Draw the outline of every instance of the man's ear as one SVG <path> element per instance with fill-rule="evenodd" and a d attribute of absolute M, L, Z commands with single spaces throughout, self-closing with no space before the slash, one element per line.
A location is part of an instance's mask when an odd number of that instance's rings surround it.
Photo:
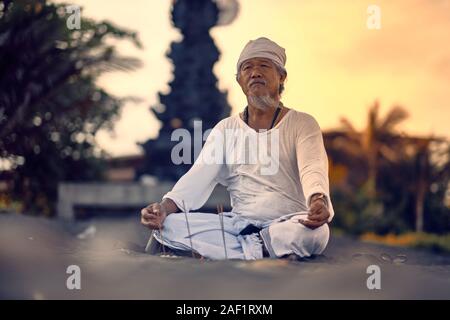
<path fill-rule="evenodd" d="M 236 78 L 235 78 L 238 84 L 241 85 L 241 81 L 242 77 L 238 77 L 238 74 L 236 74 Z"/>
<path fill-rule="evenodd" d="M 241 77 L 237 77 L 236 75 L 236 80 L 240 86 L 243 91 L 244 91 L 244 88 L 241 82 L 242 80 L 242 75 Z"/>

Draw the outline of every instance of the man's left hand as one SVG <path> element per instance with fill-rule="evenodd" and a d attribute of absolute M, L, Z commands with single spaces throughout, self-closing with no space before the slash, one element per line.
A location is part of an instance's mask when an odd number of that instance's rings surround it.
<path fill-rule="evenodd" d="M 306 219 L 299 220 L 300 223 L 311 229 L 315 229 L 319 227 L 328 222 L 328 218 L 331 216 L 326 205 L 322 198 L 313 197 L 311 203 L 310 210 L 309 208 L 309 213 Z"/>

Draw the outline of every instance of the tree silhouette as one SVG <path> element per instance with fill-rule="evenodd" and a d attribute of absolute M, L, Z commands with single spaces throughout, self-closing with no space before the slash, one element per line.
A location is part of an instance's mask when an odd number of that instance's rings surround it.
<path fill-rule="evenodd" d="M 334 148 L 339 149 L 351 157 L 360 160 L 367 170 L 367 190 L 370 197 L 375 197 L 377 188 L 377 178 L 380 161 L 385 161 L 394 162 L 399 161 L 402 157 L 403 144 L 404 140 L 402 135 L 398 134 L 395 130 L 398 125 L 408 117 L 408 113 L 400 106 L 395 106 L 382 118 L 379 113 L 379 103 L 376 101 L 369 110 L 367 122 L 365 127 L 362 132 L 357 131 L 348 119 L 344 118 L 341 119 L 342 128 L 340 134 L 333 143 Z"/>
<path fill-rule="evenodd" d="M 381 215 L 385 206 L 389 208 L 390 214 L 377 222 L 384 231 L 395 224 L 414 226 L 415 230 L 419 232 L 423 231 L 426 222 L 425 211 L 427 207 L 431 213 L 443 210 L 438 205 L 430 206 L 427 202 L 427 196 L 434 203 L 439 203 L 439 197 L 442 205 L 445 192 L 440 192 L 436 195 L 430 194 L 430 189 L 433 184 L 439 186 L 439 190 L 447 190 L 450 172 L 450 148 L 446 139 L 431 136 L 427 137 L 411 137 L 397 131 L 397 126 L 409 116 L 401 106 L 395 106 L 389 110 L 385 116 L 381 117 L 379 113 L 379 105 L 377 100 L 369 109 L 367 122 L 363 131 L 357 131 L 347 118 L 341 119 L 342 126 L 339 130 L 331 131 L 325 134 L 325 141 L 332 163 L 337 162 L 347 166 L 349 175 L 362 176 L 364 183 L 360 186 L 359 181 L 352 176 L 351 194 L 367 195 L 364 206 L 358 209 L 371 214 L 362 217 L 362 220 Z M 444 218 L 441 222 L 443 229 L 448 230 L 449 223 Z M 444 145 L 438 150 L 433 150 L 433 145 Z M 438 162 L 433 162 L 433 158 L 438 158 Z M 428 220 L 437 220 L 430 216 Z M 430 225 L 430 230 L 437 227 Z M 401 219 L 405 221 L 394 221 Z"/>
<path fill-rule="evenodd" d="M 112 71 L 131 71 L 141 64 L 134 58 L 120 56 L 113 45 L 106 44 L 106 38 L 129 39 L 137 46 L 141 46 L 136 34 L 117 27 L 106 21 L 99 23 L 83 17 L 80 30 L 70 30 L 66 24 L 67 16 L 65 5 L 48 3 L 44 0 L 36 1 L 0 1 L 0 158 L 9 162 L 14 178 L 13 196 L 19 198 L 24 205 L 23 210 L 53 213 L 53 204 L 57 195 L 57 182 L 64 180 L 77 181 L 101 177 L 100 156 L 104 154 L 98 147 L 95 140 L 95 133 L 102 128 L 110 128 L 126 98 L 115 97 L 94 83 L 100 74 Z"/>

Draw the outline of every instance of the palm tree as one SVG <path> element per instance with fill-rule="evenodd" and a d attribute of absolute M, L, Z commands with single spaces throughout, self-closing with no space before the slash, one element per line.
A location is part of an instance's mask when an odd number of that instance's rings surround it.
<path fill-rule="evenodd" d="M 377 194 L 377 178 L 382 164 L 388 165 L 390 175 L 401 175 L 399 188 L 407 191 L 413 198 L 415 228 L 417 232 L 422 232 L 424 225 L 424 210 L 426 197 L 434 178 L 435 172 L 439 166 L 432 163 L 433 152 L 432 147 L 434 143 L 447 144 L 447 139 L 432 137 L 409 137 L 396 131 L 396 127 L 408 117 L 408 113 L 400 106 L 393 106 L 384 117 L 380 117 L 378 100 L 369 109 L 367 124 L 362 131 L 357 131 L 348 119 L 344 118 L 341 119 L 342 128 L 329 134 L 328 146 L 332 154 L 346 157 L 345 162 L 350 165 L 352 171 L 357 170 L 355 163 L 361 164 L 367 174 L 365 178 L 367 191 L 370 201 L 375 201 Z M 446 157 L 445 168 L 438 171 L 444 174 L 450 172 L 450 161 Z M 392 166 L 392 164 L 400 165 L 401 169 L 397 166 Z"/>
<path fill-rule="evenodd" d="M 400 106 L 394 106 L 384 117 L 380 117 L 379 110 L 379 104 L 376 100 L 369 110 L 366 126 L 362 132 L 357 131 L 348 119 L 342 117 L 341 122 L 342 127 L 340 135 L 334 139 L 333 148 L 339 149 L 348 156 L 359 160 L 365 165 L 367 172 L 367 188 L 370 199 L 375 199 L 377 188 L 377 178 L 380 160 L 386 160 L 389 162 L 395 162 L 401 159 L 403 146 L 403 136 L 395 132 L 395 128 L 408 117 L 408 113 Z"/>
<path fill-rule="evenodd" d="M 415 226 L 416 232 L 422 232 L 424 228 L 424 212 L 426 196 L 429 191 L 432 184 L 435 181 L 445 180 L 445 177 L 439 177 L 439 175 L 446 175 L 450 170 L 450 163 L 448 155 L 448 143 L 446 139 L 434 137 L 419 138 L 408 138 L 407 144 L 410 146 L 411 156 L 410 158 L 413 166 L 413 171 L 411 175 L 412 180 L 410 184 L 415 201 L 414 205 L 415 213 Z M 433 146 L 441 146 L 437 150 L 433 150 Z"/>

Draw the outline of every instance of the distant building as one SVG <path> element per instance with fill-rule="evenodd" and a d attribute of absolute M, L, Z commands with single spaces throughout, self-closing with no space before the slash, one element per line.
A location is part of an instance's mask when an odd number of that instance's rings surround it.
<path fill-rule="evenodd" d="M 137 169 L 143 165 L 144 161 L 144 155 L 128 155 L 126 156 L 115 157 L 107 160 L 107 167 L 105 175 L 107 182 L 122 182 L 135 181 Z"/>

